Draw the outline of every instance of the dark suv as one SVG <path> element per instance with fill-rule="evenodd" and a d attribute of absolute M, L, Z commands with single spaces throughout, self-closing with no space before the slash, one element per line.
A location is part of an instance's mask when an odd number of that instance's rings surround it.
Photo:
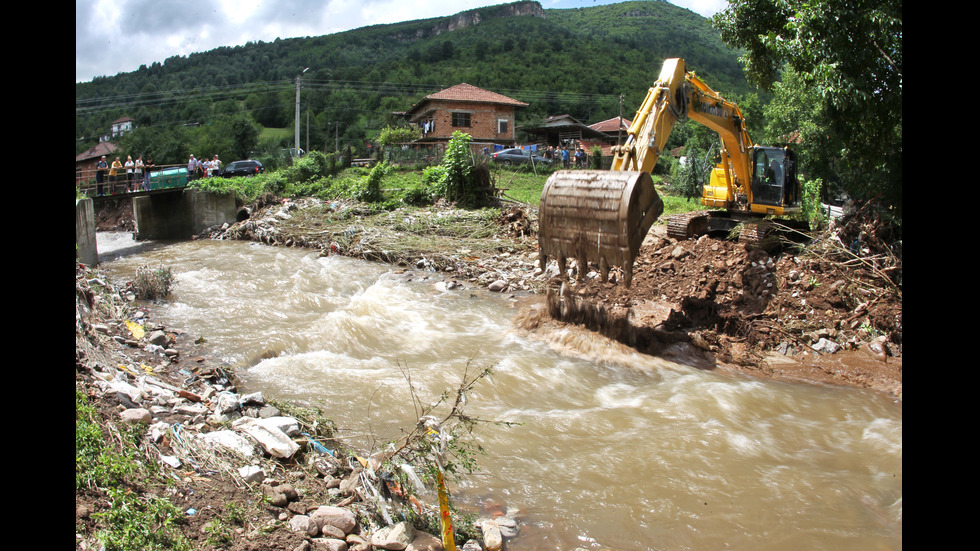
<path fill-rule="evenodd" d="M 254 160 L 240 160 L 227 164 L 221 172 L 221 176 L 225 177 L 252 176 L 264 172 L 264 168 L 260 161 Z"/>

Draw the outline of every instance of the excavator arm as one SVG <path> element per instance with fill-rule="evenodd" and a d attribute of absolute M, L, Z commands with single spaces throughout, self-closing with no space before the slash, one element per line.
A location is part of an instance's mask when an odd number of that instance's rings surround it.
<path fill-rule="evenodd" d="M 675 125 L 689 118 L 717 132 L 721 143 L 721 163 L 713 170 L 711 185 L 705 187 L 703 201 L 706 205 L 728 209 L 747 210 L 753 205 L 752 187 L 753 152 L 756 148 L 747 133 L 744 119 L 738 106 L 724 99 L 688 70 L 683 59 L 667 59 L 656 82 L 649 90 L 628 131 L 625 143 L 613 148 L 614 156 L 610 171 L 582 170 L 555 172 L 545 184 L 539 206 L 539 256 L 541 268 L 545 269 L 549 258 L 556 258 L 564 278 L 566 258 L 577 259 L 579 278 L 583 275 L 589 262 L 597 264 L 604 282 L 610 267 L 617 265 L 622 267 L 625 285 L 629 285 L 632 278 L 632 265 L 644 238 L 652 225 L 663 212 L 663 204 L 653 185 L 651 174 Z M 686 220 L 682 229 L 675 232 L 689 235 L 695 226 L 708 223 L 703 215 L 701 220 Z M 781 185 L 762 188 L 770 195 L 778 195 Z"/>
<path fill-rule="evenodd" d="M 686 96 L 683 92 L 686 71 L 682 59 L 668 59 L 664 64 L 658 79 L 648 92 L 627 132 L 627 139 L 624 145 L 613 147 L 614 157 L 611 170 L 616 171 L 635 170 L 651 173 L 674 126 L 687 118 Z"/>
<path fill-rule="evenodd" d="M 691 119 L 717 132 L 722 146 L 722 161 L 720 165 L 726 172 L 727 180 L 734 183 L 733 188 L 743 191 L 751 180 L 749 156 L 753 143 L 746 130 L 743 116 L 738 106 L 726 100 L 709 87 L 692 72 L 687 71 L 684 60 L 675 58 L 666 60 L 656 83 L 648 92 L 628 132 L 625 145 L 614 147 L 613 171 L 631 170 L 652 171 L 676 123 Z"/>

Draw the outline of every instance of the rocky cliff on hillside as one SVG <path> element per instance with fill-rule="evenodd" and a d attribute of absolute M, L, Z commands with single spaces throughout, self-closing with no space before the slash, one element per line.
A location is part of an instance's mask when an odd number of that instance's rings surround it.
<path fill-rule="evenodd" d="M 540 17 L 546 17 L 544 10 L 539 2 L 518 2 L 516 3 L 475 9 L 461 12 L 447 18 L 440 18 L 437 24 L 427 29 L 420 29 L 410 35 L 399 33 L 392 35 L 392 39 L 402 42 L 410 42 L 430 36 L 436 36 L 440 34 L 473 26 L 492 19 L 523 16 Z"/>

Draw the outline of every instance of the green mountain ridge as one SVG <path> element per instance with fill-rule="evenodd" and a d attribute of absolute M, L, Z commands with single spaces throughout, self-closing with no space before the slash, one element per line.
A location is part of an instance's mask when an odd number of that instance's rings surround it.
<path fill-rule="evenodd" d="M 518 125 L 565 113 L 588 123 L 615 117 L 621 113 L 630 119 L 667 57 L 681 57 L 714 88 L 729 95 L 754 92 L 745 79 L 737 52 L 724 44 L 710 21 L 693 12 L 662 1 L 645 0 L 574 9 L 543 9 L 538 2 L 519 2 L 469 10 L 450 16 L 366 27 L 328 35 L 251 43 L 169 58 L 130 72 L 76 84 L 76 150 L 84 150 L 120 116 L 133 117 L 138 127 L 173 127 L 191 124 L 209 124 L 244 111 L 265 127 L 293 127 L 296 77 L 306 66 L 310 68 L 302 77 L 303 133 L 309 111 L 309 133 L 316 143 L 338 136 L 341 141 L 356 142 L 393 121 L 392 113 L 406 110 L 426 95 L 463 81 L 531 104 L 518 112 Z"/>

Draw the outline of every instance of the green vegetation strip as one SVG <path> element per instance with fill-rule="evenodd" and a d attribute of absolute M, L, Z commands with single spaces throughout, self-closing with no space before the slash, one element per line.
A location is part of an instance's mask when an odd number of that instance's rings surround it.
<path fill-rule="evenodd" d="M 153 492 L 133 491 L 138 486 L 165 485 L 156 463 L 141 455 L 139 445 L 148 427 L 142 423 L 116 427 L 102 419 L 98 411 L 91 406 L 85 394 L 76 390 L 76 491 L 88 490 L 105 495 L 100 501 L 108 501 L 109 506 L 102 511 L 91 514 L 95 522 L 94 536 L 108 551 L 149 550 L 188 550 L 192 547 L 177 525 L 183 519 L 178 509 L 166 498 L 154 497 Z"/>

